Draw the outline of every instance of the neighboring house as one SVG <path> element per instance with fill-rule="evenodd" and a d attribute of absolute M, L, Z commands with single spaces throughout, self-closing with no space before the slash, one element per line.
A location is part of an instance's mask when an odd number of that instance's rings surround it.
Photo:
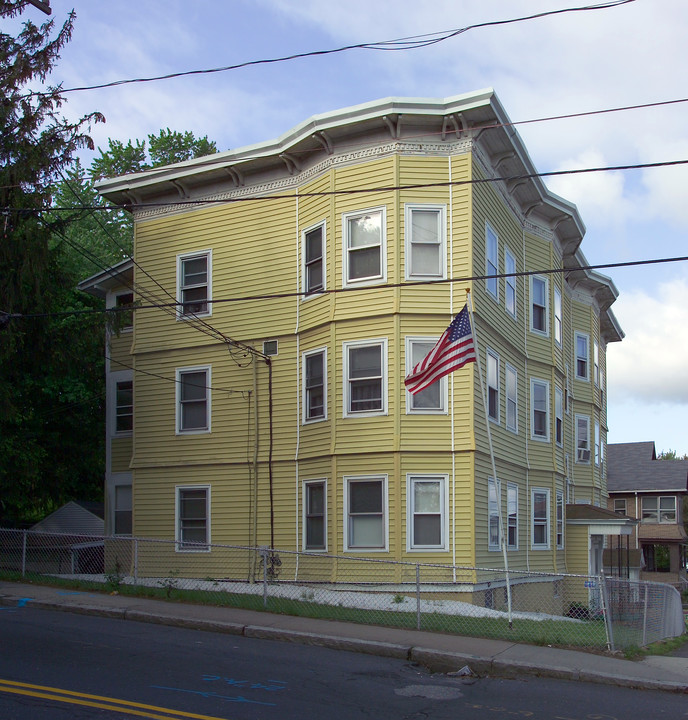
<path fill-rule="evenodd" d="M 35 524 L 31 528 L 32 532 L 67 534 L 76 536 L 81 535 L 103 536 L 104 532 L 104 503 L 85 501 L 70 501 L 65 504 Z"/>
<path fill-rule="evenodd" d="M 133 326 L 108 340 L 108 532 L 175 540 L 156 569 L 193 571 L 204 552 L 203 576 L 217 555 L 217 574 L 225 574 L 216 543 L 384 559 L 501 568 L 499 504 L 511 568 L 563 572 L 567 567 L 567 533 L 580 540 L 571 569 L 586 573 L 596 560 L 590 537 L 617 531 L 618 518 L 581 517 L 567 530 L 566 503 L 606 506 L 606 348 L 624 336 L 610 308 L 618 293 L 610 279 L 590 269 L 580 248 L 585 228 L 574 205 L 547 191 L 495 94 L 489 90 L 442 100 L 390 98 L 313 117 L 275 140 L 99 183 L 103 198 L 134 213 L 136 258 L 82 282 L 82 290 L 105 297 L 109 306 L 138 301 Z M 470 289 L 480 364 L 471 364 L 413 397 L 404 390 L 404 376 L 427 352 L 465 302 Z M 488 426 L 496 458 L 496 482 L 490 459 Z M 487 408 L 481 400 L 479 370 L 486 385 Z M 371 578 L 383 571 L 372 564 Z"/>
<path fill-rule="evenodd" d="M 102 537 L 104 533 L 104 506 L 103 502 L 79 501 L 70 501 L 31 527 L 27 540 L 26 552 L 29 563 L 33 569 L 44 572 L 102 573 L 104 568 L 104 545 Z"/>
<path fill-rule="evenodd" d="M 686 545 L 688 541 L 683 522 L 683 499 L 688 493 L 688 460 L 657 460 L 654 442 L 639 442 L 608 445 L 608 473 L 609 509 L 640 521 L 628 541 L 619 543 L 620 538 L 609 538 L 605 555 L 605 566 L 613 574 L 639 579 L 679 584 L 686 576 Z"/>

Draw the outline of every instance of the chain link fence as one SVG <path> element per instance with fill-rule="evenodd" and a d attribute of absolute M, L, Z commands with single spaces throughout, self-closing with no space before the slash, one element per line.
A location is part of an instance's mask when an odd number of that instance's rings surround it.
<path fill-rule="evenodd" d="M 407 562 L 224 545 L 184 545 L 171 541 L 140 538 L 63 535 L 0 528 L 0 578 L 50 577 L 52 582 L 79 583 L 81 587 L 166 598 L 174 600 L 260 610 L 361 623 L 417 629 L 538 644 L 575 647 L 593 650 L 620 650 L 641 646 L 685 632 L 680 594 L 675 588 L 659 583 L 631 582 L 623 579 L 564 574 L 553 574 Z"/>

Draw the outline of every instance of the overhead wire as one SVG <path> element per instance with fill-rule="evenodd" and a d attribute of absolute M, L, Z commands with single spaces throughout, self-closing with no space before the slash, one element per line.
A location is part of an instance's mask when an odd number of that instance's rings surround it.
<path fill-rule="evenodd" d="M 351 44 L 336 48 L 295 53 L 279 57 L 249 61 L 214 68 L 183 71 L 148 77 L 125 79 L 90 85 L 67 88 L 56 87 L 49 91 L 29 93 L 23 97 L 61 95 L 67 93 L 115 87 L 132 84 L 153 82 L 186 77 L 220 73 L 255 66 L 273 64 L 304 58 L 336 54 L 358 49 L 381 51 L 405 51 L 427 47 L 450 39 L 474 29 L 512 24 L 563 14 L 607 9 L 632 3 L 637 0 L 609 0 L 611 1 L 591 5 L 572 7 L 546 11 L 504 20 L 487 21 L 473 24 L 461 28 L 387 40 Z"/>
<path fill-rule="evenodd" d="M 299 198 L 310 197 L 324 197 L 356 195 L 408 190 L 476 185 L 542 178 L 605 172 L 613 172 L 642 169 L 651 169 L 665 167 L 688 165 L 688 159 L 675 160 L 646 163 L 639 163 L 537 172 L 513 175 L 477 178 L 429 183 L 417 183 L 401 185 L 388 185 L 363 188 L 317 191 L 299 191 Z M 137 209 L 228 204 L 243 202 L 261 202 L 277 200 L 293 200 L 295 196 L 292 192 L 285 194 L 264 194 L 230 198 L 178 199 L 172 201 L 135 203 Z M 14 210 L 24 212 L 72 211 L 76 209 L 99 211 L 119 211 L 124 207 L 133 207 L 128 204 L 122 205 L 100 205 L 72 207 L 47 206 L 43 208 L 33 208 L 27 211 L 21 208 L 6 207 L 5 210 Z"/>
<path fill-rule="evenodd" d="M 211 299 L 207 300 L 208 304 L 219 304 L 273 300 L 309 296 L 323 296 L 337 294 L 423 286 L 432 286 L 482 281 L 493 278 L 529 277 L 535 275 L 570 274 L 587 271 L 683 262 L 688 261 L 688 256 L 677 256 L 608 263 L 587 264 L 575 267 L 545 268 L 509 273 L 482 274 L 453 278 L 430 280 L 407 281 L 395 283 L 383 283 L 372 286 L 356 286 L 327 289 L 316 292 L 296 291 Z M 177 302 L 165 304 L 138 305 L 134 307 L 63 311 L 44 313 L 15 313 L 0 311 L 0 315 L 12 319 L 28 319 L 80 315 L 89 315 L 155 309 L 162 307 L 173 307 L 182 303 Z"/>

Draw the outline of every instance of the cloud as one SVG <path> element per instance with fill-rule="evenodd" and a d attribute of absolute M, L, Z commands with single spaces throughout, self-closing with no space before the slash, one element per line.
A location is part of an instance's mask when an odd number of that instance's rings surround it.
<path fill-rule="evenodd" d="M 644 290 L 624 293 L 614 306 L 614 311 L 627 335 L 622 342 L 608 346 L 607 359 L 610 405 L 632 401 L 656 405 L 662 404 L 688 406 L 688 373 L 685 368 L 688 355 L 688 334 L 685 330 L 688 326 L 688 279 L 682 278 L 659 284 L 653 296 Z M 642 416 L 638 421 L 643 422 Z"/>

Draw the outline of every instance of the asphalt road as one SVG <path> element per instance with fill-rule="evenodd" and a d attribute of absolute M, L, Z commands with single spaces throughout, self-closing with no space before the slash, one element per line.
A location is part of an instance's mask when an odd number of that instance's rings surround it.
<path fill-rule="evenodd" d="M 189 718 L 235 720 L 300 720 L 325 717 L 329 720 L 365 718 L 481 720 L 519 717 L 546 720 L 637 720 L 688 717 L 688 702 L 684 695 L 530 678 L 526 681 L 474 679 L 435 675 L 403 661 L 333 650 L 126 621 L 25 608 L 0 608 L 0 719 L 5 720 L 64 720 L 132 718 Z"/>

